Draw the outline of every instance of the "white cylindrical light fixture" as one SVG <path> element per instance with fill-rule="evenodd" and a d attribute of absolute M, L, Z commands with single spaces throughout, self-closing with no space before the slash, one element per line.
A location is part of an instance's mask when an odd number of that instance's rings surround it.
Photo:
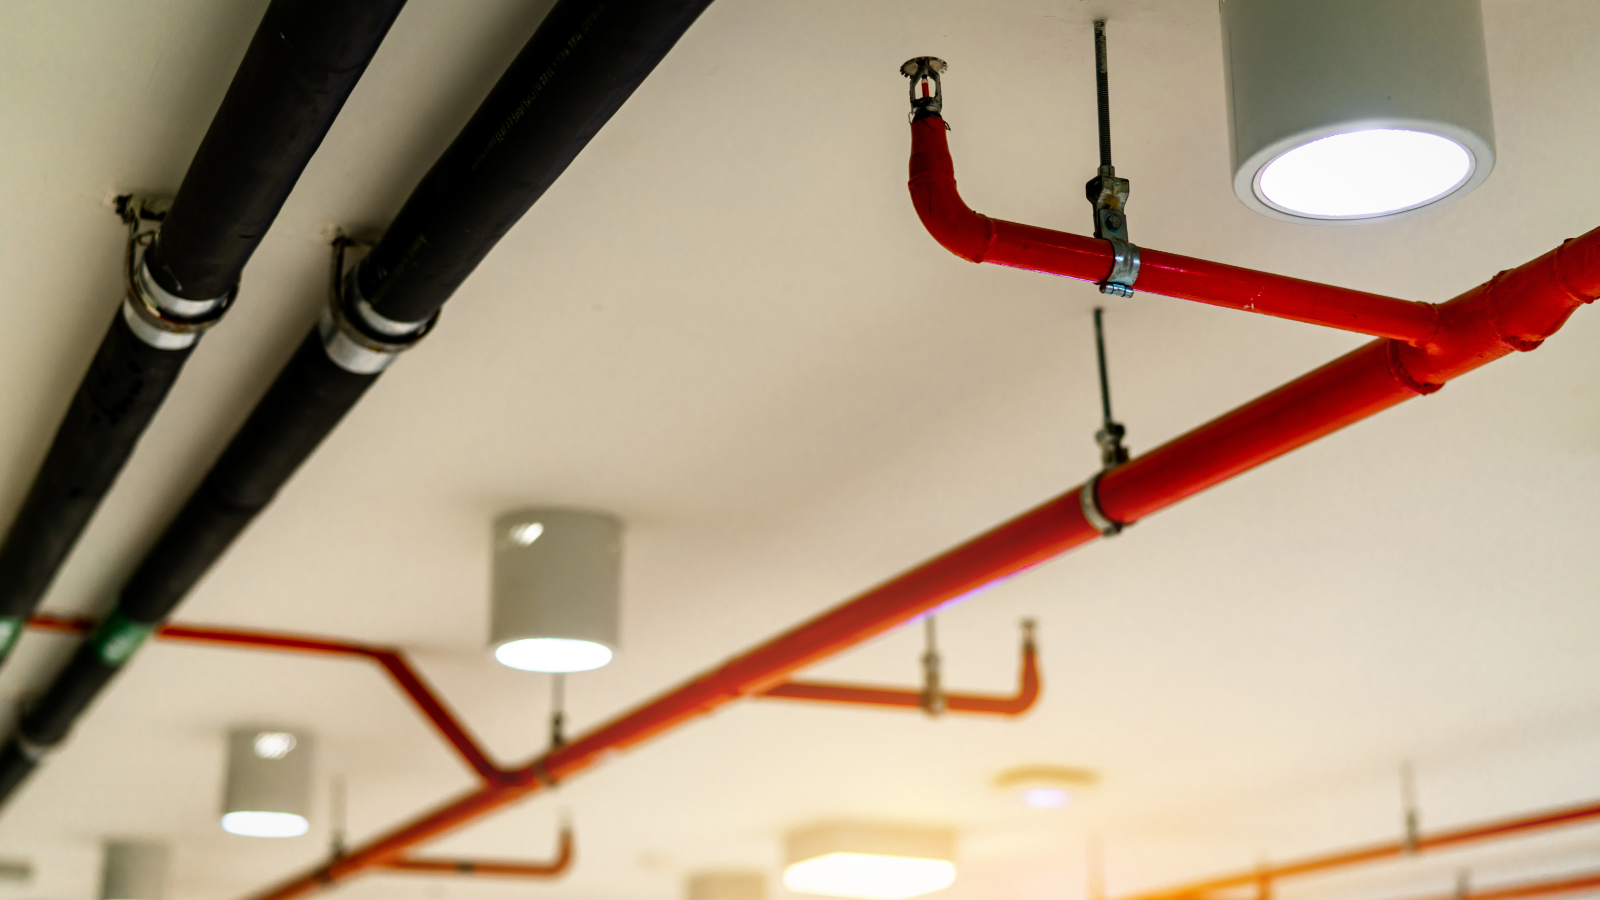
<path fill-rule="evenodd" d="M 689 877 L 687 887 L 687 900 L 767 900 L 766 877 L 763 872 L 746 870 L 718 870 L 694 873 Z"/>
<path fill-rule="evenodd" d="M 1247 206 L 1266 215 L 1300 223 L 1330 224 L 1353 223 L 1416 214 L 1464 195 L 1486 180 L 1494 164 L 1494 132 L 1480 0 L 1220 0 L 1228 92 L 1234 190 Z"/>
<path fill-rule="evenodd" d="M 242 728 L 229 733 L 226 783 L 221 823 L 224 830 L 233 834 L 257 837 L 294 837 L 308 831 L 313 772 L 313 749 L 310 735 L 281 728 Z"/>
<path fill-rule="evenodd" d="M 170 861 L 170 848 L 159 842 L 112 840 L 104 843 L 101 900 L 163 900 Z"/>
<path fill-rule="evenodd" d="M 954 833 L 947 829 L 856 822 L 821 824 L 790 833 L 787 843 L 788 863 L 783 876 L 786 887 L 795 893 L 881 900 L 899 900 L 947 888 L 955 881 Z"/>
<path fill-rule="evenodd" d="M 491 642 L 497 661 L 516 669 L 544 672 L 576 672 L 598 668 L 609 662 L 618 646 L 620 605 L 622 522 L 610 514 L 566 509 L 525 509 L 497 517 L 493 531 Z"/>

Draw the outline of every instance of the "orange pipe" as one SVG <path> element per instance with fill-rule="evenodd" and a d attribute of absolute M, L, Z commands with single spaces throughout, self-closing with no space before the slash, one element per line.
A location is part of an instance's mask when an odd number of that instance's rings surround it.
<path fill-rule="evenodd" d="M 438 874 L 511 876 L 533 878 L 553 878 L 565 873 L 574 861 L 573 837 L 570 829 L 563 827 L 559 839 L 559 849 L 555 859 L 547 863 L 530 863 L 505 861 L 453 860 L 411 858 L 397 858 L 378 865 L 383 870 Z"/>
<path fill-rule="evenodd" d="M 1401 857 L 1411 852 L 1411 847 L 1402 840 L 1307 858 L 1277 865 L 1267 866 L 1154 891 L 1131 895 L 1119 900 L 1194 900 L 1216 891 L 1328 872 Z M 1419 837 L 1414 845 L 1416 852 L 1454 847 L 1521 834 L 1600 820 L 1600 801 L 1515 818 L 1490 822 Z"/>
<path fill-rule="evenodd" d="M 760 691 L 756 696 L 781 699 L 865 706 L 919 709 L 923 707 L 923 695 L 920 691 L 818 682 L 788 681 Z M 1024 642 L 1018 692 L 1011 696 L 1001 696 L 948 693 L 944 695 L 945 709 L 952 712 L 1013 717 L 1023 715 L 1035 705 L 1041 692 L 1036 649 L 1031 639 Z"/>
<path fill-rule="evenodd" d="M 365 658 L 379 665 L 475 773 L 487 783 L 496 784 L 506 780 L 510 773 L 495 765 L 453 713 L 414 669 L 401 652 L 393 648 L 311 637 L 210 627 L 167 624 L 156 629 L 153 636 L 164 640 L 237 646 L 317 654 Z M 36 614 L 29 619 L 28 626 L 35 629 L 67 633 L 88 634 L 98 625 L 93 619 Z"/>
<path fill-rule="evenodd" d="M 1105 474 L 1098 484 L 1099 505 L 1115 522 L 1130 523 L 1405 400 L 1437 390 L 1444 383 L 1513 351 L 1530 350 L 1561 327 L 1573 310 L 1600 295 L 1600 229 L 1584 235 L 1439 307 L 1437 328 L 1416 346 L 1394 340 L 1377 340 Z M 352 876 L 583 771 L 609 758 L 725 705 L 783 682 L 794 672 L 1101 537 L 1084 515 L 1081 485 L 666 691 L 511 774 L 509 782 L 468 791 L 377 837 L 345 857 L 293 877 L 254 896 L 258 900 L 290 900 Z"/>

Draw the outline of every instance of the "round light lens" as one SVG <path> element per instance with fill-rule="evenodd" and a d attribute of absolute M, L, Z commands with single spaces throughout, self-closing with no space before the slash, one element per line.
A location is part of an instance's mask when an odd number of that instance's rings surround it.
<path fill-rule="evenodd" d="M 221 823 L 223 830 L 236 835 L 258 837 L 295 837 L 305 834 L 308 829 L 307 818 L 292 813 L 257 811 L 237 811 L 224 814 Z"/>
<path fill-rule="evenodd" d="M 1397 129 L 1374 129 L 1334 135 L 1302 145 L 1277 157 L 1259 172 L 1257 190 L 1265 201 L 1284 211 L 1315 218 L 1360 218 L 1380 216 L 1415 208 L 1453 192 L 1470 177 L 1474 164 L 1472 155 L 1457 142 L 1431 133 Z"/>
<path fill-rule="evenodd" d="M 585 640 L 554 638 L 531 638 L 509 641 L 496 648 L 494 657 L 502 664 L 519 670 L 556 673 L 578 672 L 596 669 L 608 664 L 612 657 L 612 650 L 601 644 Z"/>
<path fill-rule="evenodd" d="M 1072 800 L 1072 794 L 1067 789 L 1058 787 L 1032 787 L 1022 791 L 1020 797 L 1023 804 L 1031 809 L 1055 809 L 1062 808 L 1070 804 Z"/>

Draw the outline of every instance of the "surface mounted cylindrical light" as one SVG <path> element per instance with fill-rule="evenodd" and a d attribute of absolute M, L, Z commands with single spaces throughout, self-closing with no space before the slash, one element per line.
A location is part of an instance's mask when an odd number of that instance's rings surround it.
<path fill-rule="evenodd" d="M 1303 223 L 1350 223 L 1413 214 L 1463 196 L 1487 178 L 1494 164 L 1494 134 L 1480 0 L 1221 0 L 1235 194 L 1248 206 L 1268 216 Z"/>
<path fill-rule="evenodd" d="M 884 900 L 899 900 L 943 889 L 955 882 L 954 835 L 950 830 L 871 823 L 852 822 L 818 825 L 789 834 L 787 845 L 788 864 L 783 875 L 786 887 L 796 893 Z"/>
<path fill-rule="evenodd" d="M 164 843 L 114 840 L 106 842 L 104 846 L 101 899 L 106 900 L 161 900 L 164 896 L 171 851 Z"/>
<path fill-rule="evenodd" d="M 258 837 L 292 837 L 302 835 L 308 830 L 312 780 L 312 741 L 307 734 L 276 728 L 246 728 L 229 732 L 227 774 L 221 827 L 230 833 Z"/>
<path fill-rule="evenodd" d="M 497 661 L 514 668 L 545 672 L 574 672 L 595 669 L 608 663 L 618 645 L 622 524 L 616 517 L 602 513 L 562 509 L 527 509 L 503 515 L 494 520 L 491 641 Z"/>
<path fill-rule="evenodd" d="M 722 870 L 699 872 L 691 875 L 688 881 L 687 900 L 766 900 L 766 876 L 760 871 Z"/>

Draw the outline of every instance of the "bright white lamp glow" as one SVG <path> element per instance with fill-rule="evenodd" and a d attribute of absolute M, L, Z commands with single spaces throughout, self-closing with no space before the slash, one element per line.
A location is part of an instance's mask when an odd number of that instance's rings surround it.
<path fill-rule="evenodd" d="M 1362 218 L 1390 214 L 1417 207 L 1449 194 L 1467 181 L 1474 168 L 1473 156 L 1459 143 L 1432 133 L 1398 129 L 1372 129 L 1334 135 L 1302 145 L 1280 155 L 1260 171 L 1257 184 L 1259 194 L 1268 203 L 1290 213 L 1317 218 Z"/>
<path fill-rule="evenodd" d="M 513 526 L 509 534 L 511 540 L 521 546 L 529 546 L 543 534 L 544 528 L 541 522 L 528 522 Z"/>
<path fill-rule="evenodd" d="M 224 830 L 235 835 L 255 837 L 296 837 L 306 833 L 309 828 L 307 818 L 291 813 L 256 811 L 234 811 L 223 815 L 221 825 Z"/>
<path fill-rule="evenodd" d="M 842 852 L 834 852 L 792 864 L 785 870 L 784 881 L 787 888 L 795 893 L 880 900 L 898 900 L 941 890 L 950 886 L 955 880 L 955 866 L 951 861 Z"/>
<path fill-rule="evenodd" d="M 613 652 L 602 644 L 583 640 L 560 638 L 528 638 L 506 642 L 495 649 L 495 659 L 502 664 L 519 670 L 553 673 L 581 672 L 599 668 L 610 662 Z"/>
<path fill-rule="evenodd" d="M 296 739 L 292 734 L 285 732 L 264 732 L 256 736 L 253 745 L 254 754 L 259 758 L 276 760 L 284 758 L 296 746 Z"/>
<path fill-rule="evenodd" d="M 1070 804 L 1073 798 L 1071 792 L 1064 788 L 1058 787 L 1032 787 L 1023 790 L 1020 795 L 1021 802 L 1026 806 L 1033 809 L 1057 809 L 1062 808 Z"/>

